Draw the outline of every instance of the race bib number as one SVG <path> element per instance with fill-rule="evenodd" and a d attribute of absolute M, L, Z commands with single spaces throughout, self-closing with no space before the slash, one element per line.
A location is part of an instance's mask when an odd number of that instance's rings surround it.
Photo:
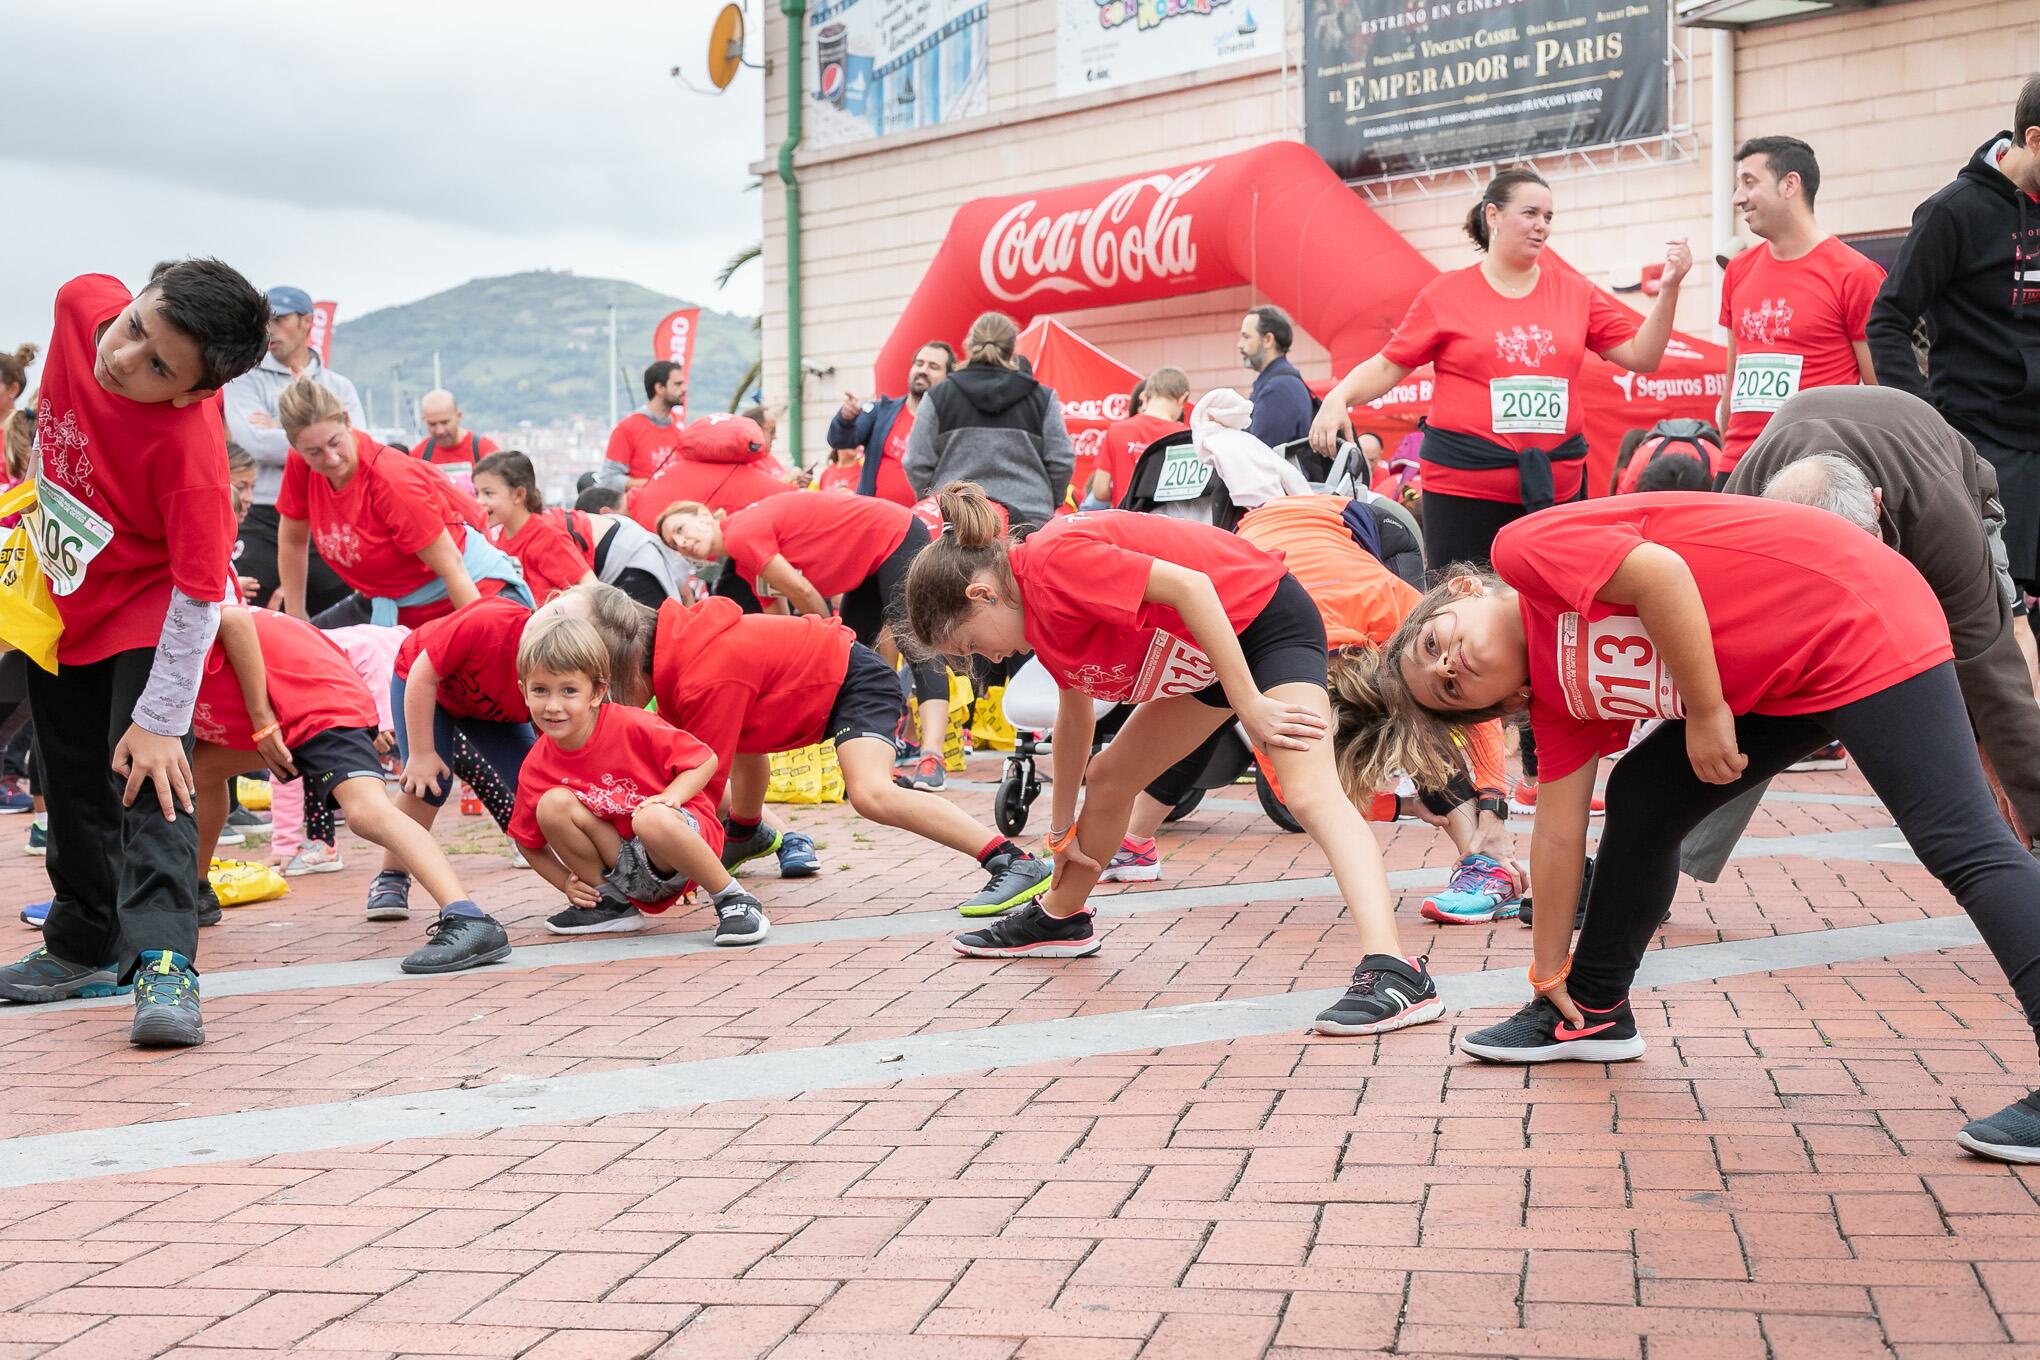
<path fill-rule="evenodd" d="M 1569 611 L 1559 616 L 1557 641 L 1559 674 L 1568 712 L 1575 718 L 1591 721 L 1616 721 L 1684 717 L 1683 702 L 1656 646 L 1635 616 L 1616 615 L 1590 622 Z"/>
<path fill-rule="evenodd" d="M 473 490 L 472 477 L 474 463 L 441 463 L 433 464 L 455 487 L 471 495 Z"/>
<path fill-rule="evenodd" d="M 1799 390 L 1804 357 L 1796 354 L 1762 353 L 1738 355 L 1731 397 L 1731 414 L 1747 411 L 1775 412 Z"/>
<path fill-rule="evenodd" d="M 34 531 L 39 555 L 52 595 L 68 596 L 82 585 L 91 562 L 112 541 L 113 527 L 51 479 L 43 479 L 38 486 L 39 507 L 34 516 Z"/>
<path fill-rule="evenodd" d="M 1564 434 L 1568 425 L 1569 382 L 1562 378 L 1533 376 L 1516 376 L 1490 379 L 1491 421 L 1493 433 Z"/>
<path fill-rule="evenodd" d="M 1192 445 L 1173 445 L 1165 451 L 1163 467 L 1156 486 L 1155 499 L 1158 503 L 1170 503 L 1193 499 L 1203 494 L 1211 479 L 1212 471 L 1198 456 Z"/>
<path fill-rule="evenodd" d="M 1134 684 L 1129 701 L 1137 703 L 1153 698 L 1169 698 L 1202 690 L 1217 680 L 1216 672 L 1207 654 L 1190 642 L 1163 630 L 1156 630 Z"/>

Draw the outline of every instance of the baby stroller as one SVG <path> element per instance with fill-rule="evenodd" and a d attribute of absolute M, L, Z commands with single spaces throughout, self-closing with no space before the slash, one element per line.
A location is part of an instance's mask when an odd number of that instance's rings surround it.
<path fill-rule="evenodd" d="M 1246 511 L 1234 503 L 1224 479 L 1197 455 L 1190 431 L 1179 431 L 1150 443 L 1138 459 L 1118 508 L 1204 522 L 1232 531 Z M 1007 756 L 995 796 L 995 822 L 1003 835 L 1021 835 L 1042 785 L 1035 758 L 1051 749 L 1043 734 L 1054 725 L 1057 689 L 1037 661 L 1030 659 L 1006 686 L 1001 708 L 1017 732 L 1015 750 Z M 1263 812 L 1284 832 L 1299 833 L 1303 829 L 1282 803 L 1239 723 L 1226 724 L 1191 758 L 1203 761 L 1186 791 L 1176 799 L 1166 820 L 1173 823 L 1195 811 L 1207 792 L 1241 782 L 1251 774 Z M 1343 443 L 1323 483 L 1306 483 L 1311 491 L 1356 496 L 1353 468 L 1365 465 L 1357 445 Z M 1117 733 L 1131 707 L 1097 701 L 1098 728 L 1095 740 L 1101 745 Z M 1299 441 L 1275 451 L 1294 466 L 1309 444 Z M 1417 570 L 1421 568 L 1421 546 L 1415 547 Z M 1408 543 L 1407 535 L 1395 541 L 1399 549 Z"/>

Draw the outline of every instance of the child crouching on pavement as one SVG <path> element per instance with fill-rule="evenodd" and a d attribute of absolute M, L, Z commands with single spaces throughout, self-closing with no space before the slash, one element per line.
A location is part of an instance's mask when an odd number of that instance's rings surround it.
<path fill-rule="evenodd" d="M 395 808 L 385 789 L 380 719 L 374 699 L 346 655 L 312 624 L 275 611 L 229 606 L 222 611 L 216 650 L 205 662 L 192 720 L 201 884 L 227 815 L 226 780 L 250 768 L 250 753 L 258 754 L 277 780 L 301 779 L 307 804 L 329 800 L 345 815 L 350 831 L 385 850 L 421 883 L 440 905 L 440 917 L 428 930 L 430 941 L 402 961 L 405 973 L 448 973 L 506 958 L 511 947 L 504 929 L 469 898 L 445 854 L 430 833 Z"/>
<path fill-rule="evenodd" d="M 570 908 L 613 919 L 617 930 L 642 929 L 641 913 L 660 914 L 697 883 L 709 892 L 717 912 L 716 944 L 747 945 L 764 940 L 770 925 L 757 900 L 741 888 L 720 863 L 724 832 L 708 790 L 718 765 L 715 755 L 697 739 L 639 708 L 609 701 L 610 653 L 590 623 L 574 617 L 538 620 L 526 633 L 517 652 L 517 669 L 538 739 L 523 763 L 508 834 L 524 850 L 532 869 L 567 896 Z M 636 907 L 635 913 L 603 909 L 621 903 Z"/>

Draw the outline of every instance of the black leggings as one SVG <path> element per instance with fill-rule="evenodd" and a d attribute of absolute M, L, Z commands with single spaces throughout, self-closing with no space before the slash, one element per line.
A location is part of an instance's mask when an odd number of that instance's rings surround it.
<path fill-rule="evenodd" d="M 1685 722 L 1668 720 L 1620 759 L 1608 783 L 1606 821 L 1567 991 L 1582 1005 L 1601 1009 L 1623 1000 L 1677 887 L 1679 843 L 1706 815 L 1831 740 L 1841 740 L 1925 867 L 1947 888 L 1976 926 L 2012 986 L 2029 1022 L 2040 1033 L 2040 865 L 2001 821 L 1980 765 L 1951 662 L 1943 665 L 1838 709 L 1805 716 L 1744 715 L 1736 719 L 1737 742 L 1749 763 L 1742 779 L 1727 785 L 1706 784 L 1694 774 L 1685 751 Z"/>
<path fill-rule="evenodd" d="M 1493 540 L 1502 528 L 1529 513 L 1521 504 L 1427 492 L 1422 497 L 1424 552 L 1428 583 L 1434 585 L 1442 580 L 1445 570 L 1457 562 L 1471 562 L 1483 570 L 1489 569 Z M 1536 779 L 1538 768 L 1534 738 L 1528 722 L 1521 726 L 1521 755 L 1525 777 Z"/>

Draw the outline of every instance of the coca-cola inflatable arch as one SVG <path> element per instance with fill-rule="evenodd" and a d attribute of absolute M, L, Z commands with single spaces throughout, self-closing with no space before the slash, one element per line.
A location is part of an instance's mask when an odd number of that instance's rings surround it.
<path fill-rule="evenodd" d="M 1248 284 L 1290 313 L 1299 327 L 1327 347 L 1338 374 L 1375 354 L 1437 268 L 1386 224 L 1303 143 L 1280 142 L 1150 173 L 1036 193 L 974 200 L 958 208 L 947 236 L 879 356 L 875 374 L 880 391 L 904 391 L 913 354 L 931 338 L 961 339 L 979 312 L 1001 309 L 1023 326 L 1038 315 L 1152 300 Z M 1611 366 L 1590 355 L 1582 399 L 1596 467 L 1611 463 L 1622 430 L 1673 414 L 1713 418 L 1727 356 L 1721 348 L 1679 335 L 1657 382 L 1622 382 Z M 1666 377 L 1676 361 L 1682 377 Z M 1605 486 L 1605 471 L 1589 485 Z"/>

